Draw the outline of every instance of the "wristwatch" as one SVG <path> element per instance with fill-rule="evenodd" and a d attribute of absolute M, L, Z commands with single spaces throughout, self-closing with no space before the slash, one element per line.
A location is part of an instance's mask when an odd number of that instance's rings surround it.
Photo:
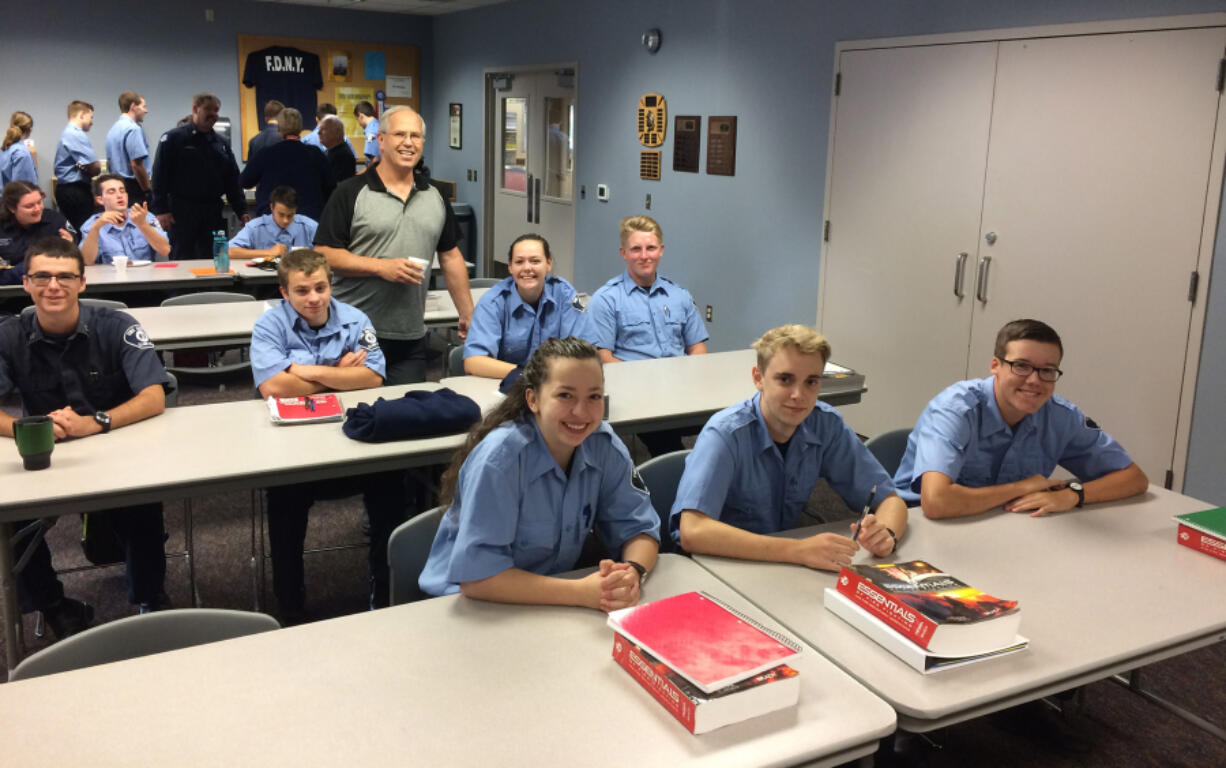
<path fill-rule="evenodd" d="M 898 543 L 898 539 L 896 534 L 890 527 L 885 527 L 885 529 L 890 536 L 893 541 L 893 546 L 890 554 L 893 554 L 897 549 Z"/>
<path fill-rule="evenodd" d="M 96 422 L 100 425 L 102 433 L 103 434 L 109 433 L 112 424 L 111 417 L 108 412 L 100 410 L 94 412 L 93 417 Z"/>
<path fill-rule="evenodd" d="M 637 562 L 632 560 L 624 561 L 637 571 L 639 578 L 639 582 L 640 588 L 644 585 L 648 578 L 649 572 L 644 566 Z"/>
<path fill-rule="evenodd" d="M 1078 500 L 1075 506 L 1082 507 L 1084 503 L 1084 492 L 1083 485 L 1079 482 L 1075 480 L 1071 480 L 1066 483 L 1057 484 L 1049 488 L 1048 491 L 1057 491 L 1067 489 L 1073 490 L 1078 495 Z"/>

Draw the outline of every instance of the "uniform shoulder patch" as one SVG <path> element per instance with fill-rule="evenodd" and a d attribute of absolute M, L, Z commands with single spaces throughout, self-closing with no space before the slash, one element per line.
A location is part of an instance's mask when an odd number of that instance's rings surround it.
<path fill-rule="evenodd" d="M 631 469 L 630 478 L 631 485 L 638 490 L 645 493 L 650 493 L 648 488 L 645 482 L 636 468 L 632 467 Z"/>
<path fill-rule="evenodd" d="M 366 327 L 361 332 L 358 343 L 361 348 L 369 352 L 380 348 L 375 330 L 371 327 Z"/>
<path fill-rule="evenodd" d="M 138 349 L 147 349 L 152 350 L 154 346 L 142 326 L 138 324 L 133 324 L 126 329 L 123 337 L 124 343 Z"/>
<path fill-rule="evenodd" d="M 1087 415 L 1085 418 L 1085 426 L 1089 429 L 1096 430 L 1100 430 L 1101 428 L 1094 420 Z"/>
<path fill-rule="evenodd" d="M 586 312 L 591 296 L 585 293 L 575 293 L 571 299 L 571 304 L 572 308 L 580 312 Z"/>

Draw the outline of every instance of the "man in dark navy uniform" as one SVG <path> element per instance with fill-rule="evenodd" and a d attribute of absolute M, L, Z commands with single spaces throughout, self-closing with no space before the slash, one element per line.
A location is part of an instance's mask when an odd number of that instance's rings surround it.
<path fill-rule="evenodd" d="M 279 127 L 279 117 L 286 107 L 283 103 L 274 99 L 267 102 L 264 108 L 264 117 L 266 124 L 263 129 L 248 141 L 247 162 L 252 162 L 260 151 L 281 141 L 282 137 Z"/>
<path fill-rule="evenodd" d="M 159 142 L 154 168 L 152 208 L 164 230 L 169 233 L 172 248 L 170 259 L 210 259 L 213 233 L 224 228 L 221 197 L 224 192 L 234 211 L 245 223 L 249 220 L 236 162 L 228 143 L 213 131 L 220 108 L 220 100 L 214 94 L 200 93 L 193 98 L 192 120 L 163 134 Z"/>
<path fill-rule="evenodd" d="M 34 302 L 33 310 L 0 323 L 0 396 L 16 389 L 25 415 L 46 415 L 52 418 L 56 441 L 100 435 L 159 414 L 164 410 L 164 386 L 170 380 L 143 328 L 127 313 L 80 305 L 78 297 L 85 287 L 84 264 L 79 250 L 70 242 L 54 237 L 37 241 L 27 254 L 23 286 Z M 125 549 L 128 597 L 143 613 L 170 607 L 163 589 L 165 570 L 162 504 L 158 502 L 105 512 Z M 67 598 L 51 564 L 51 555 L 44 540 L 39 542 L 17 581 L 22 611 L 42 610 L 52 631 L 60 638 L 85 628 L 92 617 L 92 607 Z M 0 435 L 12 437 L 14 417 L 0 411 Z"/>

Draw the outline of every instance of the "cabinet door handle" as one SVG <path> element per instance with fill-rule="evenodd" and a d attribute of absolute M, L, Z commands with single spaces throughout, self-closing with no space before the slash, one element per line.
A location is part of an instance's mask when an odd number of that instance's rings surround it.
<path fill-rule="evenodd" d="M 528 173 L 526 182 L 527 214 L 527 223 L 533 223 L 533 175 Z"/>
<path fill-rule="evenodd" d="M 982 303 L 986 303 L 988 299 L 987 294 L 987 284 L 990 267 L 991 257 L 986 255 L 981 257 L 978 267 L 976 287 L 976 298 Z"/>
<path fill-rule="evenodd" d="M 968 258 L 968 253 L 962 251 L 955 260 L 955 269 L 953 293 L 957 298 L 961 299 L 965 297 L 964 288 L 964 278 L 965 268 Z"/>

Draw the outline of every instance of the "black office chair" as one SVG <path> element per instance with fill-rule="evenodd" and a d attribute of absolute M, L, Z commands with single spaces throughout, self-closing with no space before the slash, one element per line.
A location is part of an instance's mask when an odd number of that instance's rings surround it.
<path fill-rule="evenodd" d="M 907 427 L 887 431 L 870 438 L 865 445 L 888 473 L 893 477 L 905 452 L 911 428 Z"/>
<path fill-rule="evenodd" d="M 639 465 L 636 469 L 649 491 L 652 503 L 660 520 L 660 552 L 672 552 L 676 550 L 669 532 L 668 522 L 679 482 L 683 473 L 686 458 L 691 452 L 690 448 L 657 456 Z"/>

